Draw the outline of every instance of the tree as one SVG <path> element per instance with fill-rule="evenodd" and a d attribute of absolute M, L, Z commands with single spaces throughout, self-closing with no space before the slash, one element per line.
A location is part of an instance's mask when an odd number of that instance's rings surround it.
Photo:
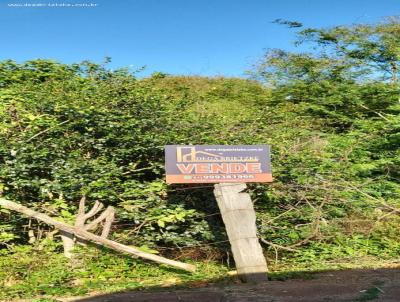
<path fill-rule="evenodd" d="M 258 78 L 262 80 L 275 90 L 275 97 L 277 101 L 284 100 L 296 103 L 308 103 L 307 111 L 327 118 L 329 124 L 334 125 L 341 129 L 348 128 L 354 124 L 355 119 L 363 117 L 371 117 L 387 119 L 386 115 L 394 115 L 399 112 L 398 103 L 399 98 L 398 71 L 400 60 L 400 22 L 398 18 L 389 18 L 384 22 L 377 24 L 360 24 L 349 26 L 337 26 L 325 29 L 307 28 L 298 32 L 297 45 L 308 45 L 312 47 L 313 52 L 289 52 L 277 49 L 268 51 L 254 73 Z"/>

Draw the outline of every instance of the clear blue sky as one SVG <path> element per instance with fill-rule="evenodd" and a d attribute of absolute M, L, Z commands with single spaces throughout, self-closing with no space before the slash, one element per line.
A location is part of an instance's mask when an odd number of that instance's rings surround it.
<path fill-rule="evenodd" d="M 264 48 L 278 48 L 291 49 L 294 36 L 291 30 L 270 22 L 278 18 L 299 21 L 311 27 L 379 21 L 383 16 L 400 15 L 400 0 L 394 0 L 205 0 L 67 0 L 63 1 L 45 0 L 0 0 L 0 24 L 1 32 L 0 59 L 12 59 L 19 62 L 36 58 L 48 58 L 67 63 L 77 62 L 88 59 L 100 63 L 106 55 L 112 57 L 111 68 L 130 66 L 134 69 L 144 65 L 148 66 L 145 75 L 155 71 L 160 71 L 173 74 L 187 74 L 241 76 L 263 53 Z M 8 7 L 13 3 L 96 3 L 98 7 L 90 8 L 63 7 L 53 8 L 44 8 Z"/>

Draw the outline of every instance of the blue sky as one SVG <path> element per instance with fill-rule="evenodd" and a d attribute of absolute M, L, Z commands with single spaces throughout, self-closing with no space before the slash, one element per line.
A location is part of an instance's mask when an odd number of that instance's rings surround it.
<path fill-rule="evenodd" d="M 2 39 L 0 46 L 0 59 L 12 59 L 19 62 L 36 58 L 46 58 L 68 63 L 78 62 L 84 60 L 100 62 L 107 56 L 112 57 L 111 68 L 130 66 L 133 70 L 146 64 L 147 68 L 143 75 L 159 71 L 173 74 L 242 76 L 262 55 L 265 48 L 292 49 L 293 31 L 270 22 L 278 18 L 300 21 L 306 26 L 316 27 L 380 21 L 383 16 L 400 15 L 400 0 L 394 0 L 272 0 L 108 0 L 67 0 L 63 1 L 43 0 L 0 0 L 0 26 Z M 44 7 L 31 8 L 21 7 L 9 7 L 14 3 L 97 3 L 95 8 L 60 7 L 56 8 Z"/>

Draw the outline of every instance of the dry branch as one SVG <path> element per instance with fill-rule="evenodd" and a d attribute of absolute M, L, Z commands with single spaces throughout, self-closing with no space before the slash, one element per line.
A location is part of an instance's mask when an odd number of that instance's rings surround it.
<path fill-rule="evenodd" d="M 111 206 L 109 212 L 109 213 L 105 219 L 105 221 L 102 232 L 101 237 L 106 238 L 107 238 L 108 235 L 111 229 L 112 221 L 113 223 L 115 215 L 115 211 Z"/>
<path fill-rule="evenodd" d="M 139 257 L 175 267 L 186 271 L 193 272 L 195 271 L 195 266 L 172 260 L 156 255 L 144 252 L 135 247 L 127 246 L 91 233 L 87 231 L 57 220 L 49 216 L 30 209 L 12 201 L 0 198 L 0 206 L 10 210 L 16 211 L 29 217 L 31 217 L 51 225 L 63 232 L 74 235 L 85 240 L 90 241 L 117 251 L 130 254 Z"/>
<path fill-rule="evenodd" d="M 34 135 L 25 141 L 28 142 L 41 135 L 48 132 L 53 129 L 64 124 L 69 122 L 71 120 L 68 120 L 61 122 L 56 125 L 39 132 Z"/>
<path fill-rule="evenodd" d="M 114 208 L 109 206 L 101 215 L 88 224 L 87 225 L 85 221 L 93 217 L 97 214 L 103 209 L 104 205 L 97 200 L 89 212 L 85 213 L 85 208 L 86 198 L 84 195 L 79 202 L 79 207 L 75 222 L 75 227 L 86 231 L 93 230 L 97 228 L 98 224 L 105 220 L 105 222 L 102 233 L 102 238 L 107 238 L 113 221 L 115 212 Z M 64 251 L 64 255 L 68 258 L 72 258 L 73 255 L 72 252 L 76 242 L 82 245 L 86 245 L 85 240 L 80 239 L 73 236 L 67 235 L 63 232 L 60 232 L 61 237 L 63 242 Z"/>
<path fill-rule="evenodd" d="M 89 223 L 85 225 L 84 224 L 84 229 L 87 230 L 87 231 L 96 229 L 96 228 L 101 221 L 105 220 L 110 217 L 114 217 L 114 212 L 116 211 L 112 208 L 114 207 L 108 207 L 101 215 Z M 111 222 L 112 224 L 112 221 Z"/>
<path fill-rule="evenodd" d="M 259 238 L 260 240 L 267 245 L 268 245 L 274 248 L 294 252 L 298 251 L 298 250 L 285 246 L 279 245 L 272 242 L 266 240 L 260 237 Z"/>

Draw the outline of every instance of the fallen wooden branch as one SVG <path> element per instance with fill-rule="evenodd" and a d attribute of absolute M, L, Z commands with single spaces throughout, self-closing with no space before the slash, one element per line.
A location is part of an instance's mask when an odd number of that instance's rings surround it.
<path fill-rule="evenodd" d="M 175 267 L 186 271 L 193 272 L 196 270 L 195 266 L 172 260 L 156 255 L 144 252 L 135 247 L 127 246 L 91 233 L 87 231 L 57 220 L 47 215 L 30 209 L 12 201 L 0 198 L 0 206 L 10 210 L 16 211 L 29 217 L 31 217 L 51 225 L 58 229 L 66 234 L 74 235 L 80 238 L 109 248 L 117 251 L 127 253 L 139 257 Z"/>

